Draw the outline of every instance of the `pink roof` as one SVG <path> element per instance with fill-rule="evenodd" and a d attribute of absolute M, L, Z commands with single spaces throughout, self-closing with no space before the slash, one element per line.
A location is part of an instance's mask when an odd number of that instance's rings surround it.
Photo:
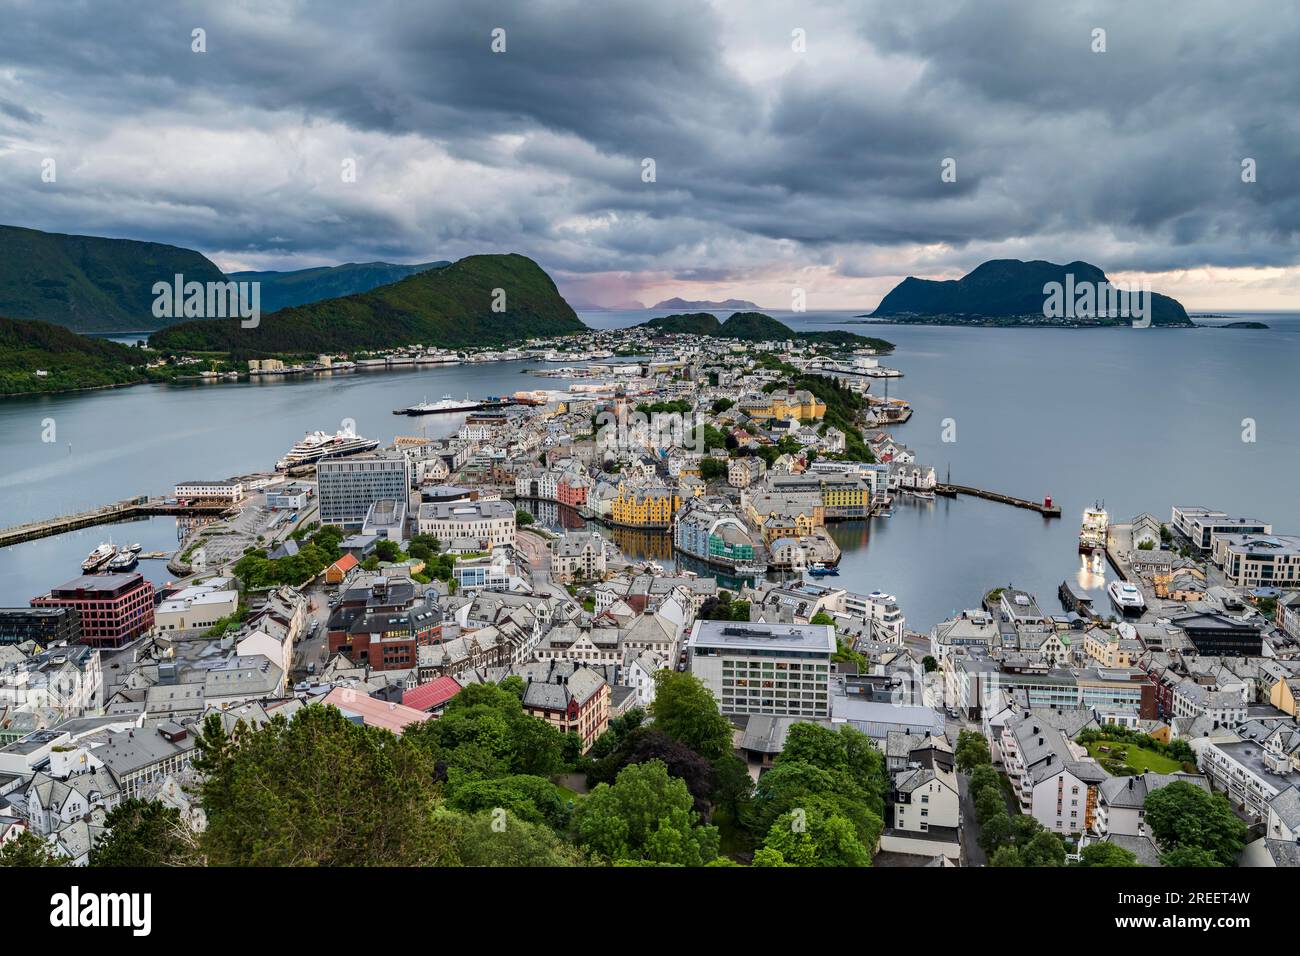
<path fill-rule="evenodd" d="M 374 698 L 350 688 L 335 687 L 322 699 L 324 704 L 333 705 L 346 715 L 360 716 L 366 725 L 386 729 L 398 734 L 409 725 L 431 719 L 431 715 L 401 704 L 391 703 Z"/>
<path fill-rule="evenodd" d="M 444 704 L 456 695 L 463 688 L 453 677 L 444 675 L 430 682 L 405 692 L 402 701 L 403 705 L 424 712 L 429 711 Z"/>

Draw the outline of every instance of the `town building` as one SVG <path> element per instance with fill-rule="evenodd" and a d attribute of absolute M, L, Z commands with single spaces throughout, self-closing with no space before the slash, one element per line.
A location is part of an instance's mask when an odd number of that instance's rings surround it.
<path fill-rule="evenodd" d="M 689 668 L 718 699 L 721 712 L 727 715 L 763 714 L 823 719 L 831 716 L 829 682 L 832 656 L 837 650 L 834 628 L 829 625 L 795 624 L 755 624 L 697 619 L 687 642 Z"/>
<path fill-rule="evenodd" d="M 497 547 L 514 547 L 516 543 L 516 511 L 509 502 L 487 500 L 474 502 L 424 503 L 420 505 L 418 517 L 418 533 L 432 535 L 445 542 L 466 539 L 474 544 L 474 551 L 489 551 Z"/>
<path fill-rule="evenodd" d="M 323 460 L 317 464 L 318 502 L 321 523 L 356 529 L 363 525 L 372 506 L 382 499 L 407 501 L 412 483 L 411 461 L 401 452 L 381 452 L 373 454 Z"/>
<path fill-rule="evenodd" d="M 82 643 L 99 648 L 117 648 L 149 631 L 154 626 L 154 586 L 139 573 L 82 575 L 52 589 L 48 594 L 35 598 L 30 602 L 33 607 L 72 607 L 80 614 Z"/>

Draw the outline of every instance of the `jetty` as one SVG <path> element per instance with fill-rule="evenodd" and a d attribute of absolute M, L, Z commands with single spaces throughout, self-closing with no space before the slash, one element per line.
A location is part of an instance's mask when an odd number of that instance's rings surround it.
<path fill-rule="evenodd" d="M 970 486 L 944 483 L 934 485 L 934 494 L 946 497 L 955 497 L 960 494 L 976 497 L 1038 512 L 1046 517 L 1057 518 L 1061 516 L 1061 509 L 1059 505 L 1054 504 L 1050 496 L 1039 502 L 1033 501 Z"/>
<path fill-rule="evenodd" d="M 219 502 L 211 503 L 202 502 L 183 504 L 161 496 L 139 496 L 91 510 L 8 527 L 0 530 L 0 548 L 73 530 L 150 516 L 221 516 L 232 510 L 231 505 Z"/>

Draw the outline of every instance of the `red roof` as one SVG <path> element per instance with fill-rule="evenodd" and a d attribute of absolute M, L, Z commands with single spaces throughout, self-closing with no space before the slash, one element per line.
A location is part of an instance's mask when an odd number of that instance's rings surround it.
<path fill-rule="evenodd" d="M 353 554 L 349 553 L 343 556 L 331 566 L 331 569 L 342 572 L 346 572 L 357 566 L 359 562 Z"/>
<path fill-rule="evenodd" d="M 463 688 L 452 676 L 441 676 L 432 681 L 405 692 L 402 699 L 403 706 L 426 712 L 443 705 L 455 696 Z"/>
<path fill-rule="evenodd" d="M 366 725 L 389 730 L 399 735 L 405 727 L 431 719 L 429 714 L 399 704 L 382 701 L 350 688 L 335 687 L 323 698 L 322 703 L 335 706 L 346 715 L 359 716 Z"/>

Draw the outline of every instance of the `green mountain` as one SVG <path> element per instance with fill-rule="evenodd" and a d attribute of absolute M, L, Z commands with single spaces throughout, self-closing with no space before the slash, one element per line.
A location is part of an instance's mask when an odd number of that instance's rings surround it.
<path fill-rule="evenodd" d="M 755 310 L 759 308 L 756 304 L 747 300 L 738 299 L 714 300 L 686 300 L 678 297 L 674 297 L 655 304 L 652 308 L 656 310 L 665 309 L 691 309 L 696 310 L 707 309 L 716 311 L 731 310 Z"/>
<path fill-rule="evenodd" d="M 580 333 L 587 329 L 561 295 L 550 277 L 532 260 L 517 254 L 469 256 L 445 267 L 424 272 L 363 293 L 306 304 L 263 315 L 257 328 L 242 328 L 239 319 L 198 320 L 173 325 L 152 337 L 149 344 L 156 349 L 231 352 L 243 357 L 379 349 L 419 343 L 427 346 L 458 347 L 513 344 L 525 339 Z M 504 291 L 504 312 L 493 312 L 498 290 Z"/>
<path fill-rule="evenodd" d="M 765 314 L 757 312 L 737 312 L 721 323 L 711 313 L 689 313 L 658 317 L 641 324 L 639 328 L 653 329 L 659 332 L 706 336 L 754 342 L 790 340 L 809 343 L 857 348 L 870 347 L 881 353 L 893 351 L 893 344 L 882 339 L 863 336 L 843 330 L 798 331 Z"/>
<path fill-rule="evenodd" d="M 176 274 L 184 275 L 186 281 L 221 281 L 225 278 L 216 265 L 195 251 L 157 243 L 51 233 L 0 224 L 0 315 L 50 322 L 89 333 L 156 329 L 167 322 L 153 316 L 154 282 L 171 282 Z"/>
<path fill-rule="evenodd" d="M 284 308 L 368 291 L 400 280 L 410 275 L 446 266 L 450 262 L 443 260 L 417 264 L 397 264 L 384 262 L 350 263 L 291 271 L 245 271 L 230 273 L 229 278 L 238 281 L 255 281 L 260 283 L 260 305 L 264 313 Z"/>
<path fill-rule="evenodd" d="M 705 312 L 676 314 L 654 318 L 644 323 L 639 327 L 652 329 L 666 333 L 703 335 L 710 336 L 716 335 L 721 324 L 715 315 Z"/>
<path fill-rule="evenodd" d="M 1061 265 L 1043 261 L 989 260 L 958 280 L 937 281 L 908 277 L 887 294 L 871 315 L 905 321 L 943 320 L 958 323 L 987 323 L 999 320 L 1025 320 L 1040 323 L 1075 321 L 1067 312 L 1060 317 L 1045 317 L 1044 310 L 1049 294 L 1045 287 L 1058 282 L 1063 296 L 1066 289 L 1082 290 L 1086 284 L 1095 287 L 1108 281 L 1104 272 L 1096 266 L 1079 261 Z M 1170 297 L 1151 293 L 1151 325 L 1174 326 L 1192 326 L 1183 305 Z M 1100 324 L 1129 325 L 1131 318 L 1112 317 L 1095 320 Z"/>
<path fill-rule="evenodd" d="M 145 380 L 143 366 L 148 358 L 139 350 L 105 340 L 87 337 L 50 323 L 0 317 L 0 395 L 6 396 L 128 384 Z"/>

